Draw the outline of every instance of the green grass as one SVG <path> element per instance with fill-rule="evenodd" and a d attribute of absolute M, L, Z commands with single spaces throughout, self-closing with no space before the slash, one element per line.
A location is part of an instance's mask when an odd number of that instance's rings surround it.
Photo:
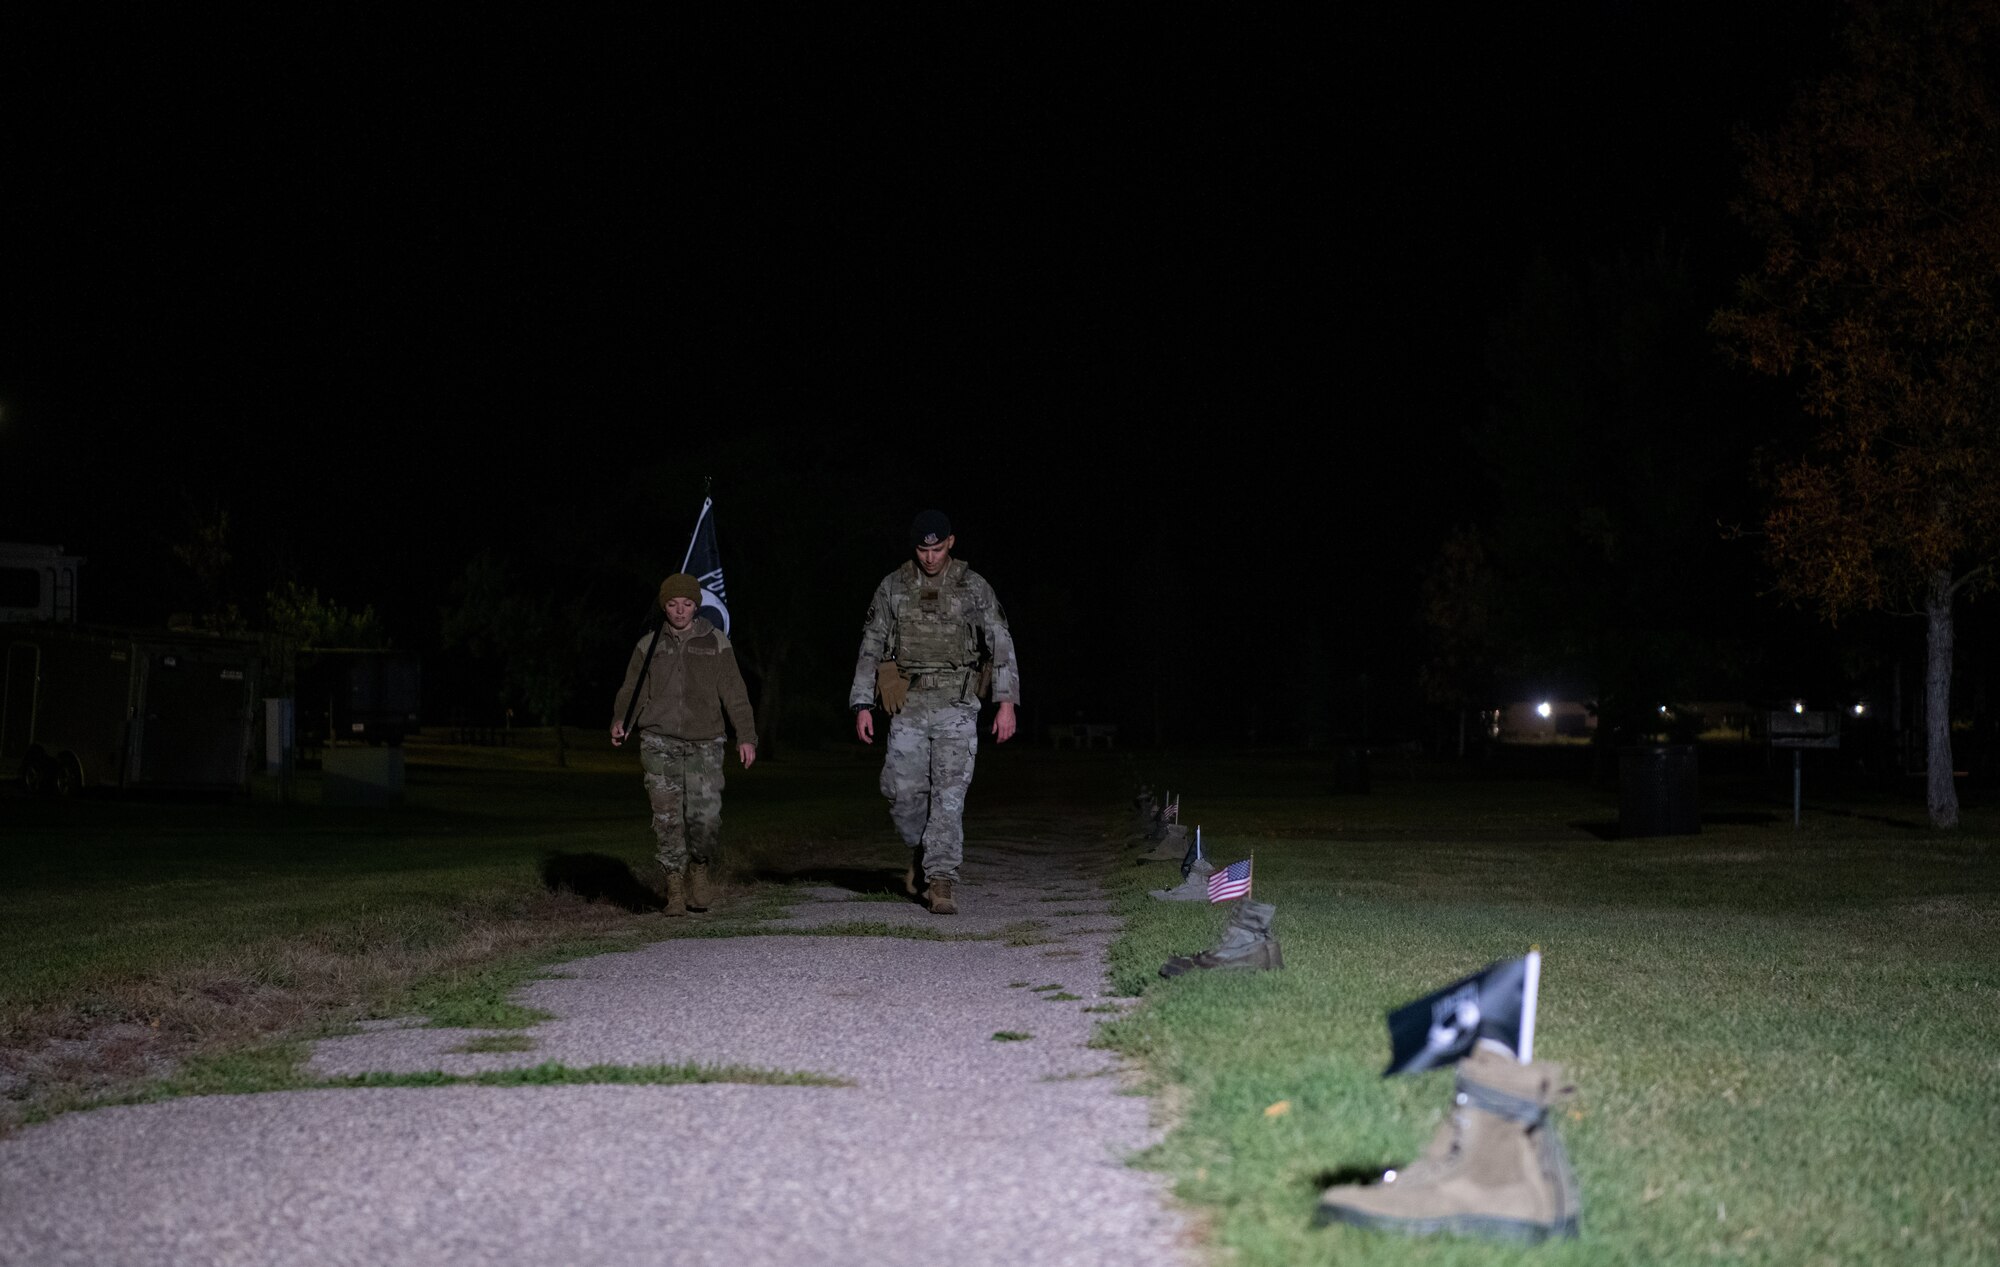
<path fill-rule="evenodd" d="M 1082 996 L 1066 991 L 1060 991 L 1053 993 L 1042 995 L 1043 1001 L 1078 1001 Z"/>
<path fill-rule="evenodd" d="M 1031 1033 L 1007 1030 L 995 1032 L 991 1037 L 993 1041 L 1006 1042 L 1029 1041 L 1033 1037 Z"/>
<path fill-rule="evenodd" d="M 1748 811 L 1693 838 L 1600 840 L 1614 797 L 1581 782 L 1471 780 L 1425 765 L 1380 770 L 1370 796 L 1326 796 L 1324 757 L 1190 758 L 1151 780 L 1182 792 L 1217 863 L 1255 852 L 1258 898 L 1277 903 L 1284 973 L 1160 980 L 1164 958 L 1213 945 L 1229 911 L 1146 898 L 1161 876 L 1122 857 L 1107 881 L 1126 927 L 1112 948 L 1112 981 L 1139 1005 L 1102 1004 L 1097 1042 L 1131 1056 L 1172 1114 L 1169 1135 L 1145 1156 L 1202 1215 L 1218 1257 L 1241 1263 L 1590 1264 L 1988 1263 L 2000 1259 L 2000 866 L 1994 812 L 1969 799 L 1966 831 L 1940 838 L 1912 824 L 1920 808 L 1858 794 L 1814 807 L 1797 833 L 1778 798 L 1729 800 L 1727 784 L 1703 782 L 1704 809 Z M 52 1068 L 0 1108 L 0 1126 L 90 1104 L 334 1085 L 302 1073 L 306 1043 L 364 1017 L 414 1013 L 494 1032 L 533 1022 L 510 998 L 553 961 L 666 937 L 740 936 L 829 876 L 899 874 L 904 861 L 874 790 L 877 754 L 806 754 L 730 779 L 724 839 L 741 873 L 715 915 L 672 921 L 542 889 L 535 868 L 550 851 L 604 854 L 643 874 L 651 851 L 629 755 L 582 752 L 569 772 L 540 766 L 547 754 L 412 751 L 410 804 L 386 811 L 162 801 L 0 804 L 0 1047 L 12 1058 L 51 1036 L 103 1044 L 104 1060 L 80 1073 Z M 1526 1251 L 1448 1240 L 1407 1241 L 1309 1224 L 1324 1172 L 1408 1160 L 1446 1110 L 1449 1073 L 1385 1080 L 1384 1010 L 1530 944 L 1545 952 L 1539 1055 L 1570 1066 L 1581 1093 L 1563 1128 L 1585 1190 L 1584 1239 Z M 1043 804 L 1119 825 L 1129 787 L 1121 764 L 1007 748 L 982 759 L 976 816 Z M 1049 938 L 1036 920 L 983 936 L 859 921 L 811 933 L 1033 943 Z M 700 1080 L 687 1071 L 613 1073 L 546 1066 L 541 1080 Z M 178 1067 L 158 1078 L 131 1051 L 163 1050 Z"/>
<path fill-rule="evenodd" d="M 641 1085 L 676 1085 L 717 1082 L 762 1085 L 846 1087 L 853 1083 L 835 1076 L 730 1065 L 596 1065 L 578 1068 L 555 1063 L 467 1075 L 430 1071 L 410 1073 L 373 1073 L 322 1079 L 303 1072 L 308 1047 L 303 1041 L 264 1045 L 190 1059 L 175 1074 L 108 1093 L 37 1106 L 26 1120 L 41 1121 L 62 1111 L 150 1103 L 191 1096 L 260 1094 L 269 1092 L 374 1087 L 425 1087 L 472 1085 L 500 1087 L 598 1084 Z M 512 1051 L 520 1048 L 466 1044 L 463 1051 Z"/>
<path fill-rule="evenodd" d="M 490 1030 L 529 1027 L 542 1015 L 513 1001 L 521 984 L 552 975 L 549 964 L 657 940 L 775 933 L 1001 941 L 1020 946 L 1047 940 L 1038 920 L 979 935 L 866 921 L 808 931 L 761 926 L 818 884 L 896 885 L 907 862 L 876 789 L 880 750 L 793 751 L 731 780 L 724 807 L 724 903 L 708 916 L 673 920 L 592 897 L 659 887 L 635 755 L 573 730 L 569 768 L 556 769 L 547 746 L 472 750 L 412 739 L 406 802 L 384 810 L 320 806 L 311 776 L 294 802 L 91 798 L 72 803 L 0 796 L 0 1130 L 71 1108 L 129 1097 L 304 1086 L 304 1044 L 368 1018 L 420 1014 L 435 1024 Z M 1052 806 L 1098 803 L 1113 765 L 1056 758 L 1014 745 L 982 762 L 981 785 L 1002 805 L 1039 799 Z M 573 882 L 551 892 L 541 877 L 553 860 Z"/>
<path fill-rule="evenodd" d="M 1211 1214 L 1215 1242 L 1241 1263 L 1487 1264 L 1990 1263 L 2000 1257 L 2000 896 L 1993 812 L 1970 809 L 1968 830 L 1942 837 L 1902 824 L 1909 806 L 1857 799 L 1793 832 L 1787 817 L 1713 825 L 1694 837 L 1606 842 L 1589 829 L 1615 817 L 1615 799 L 1587 785 L 1555 782 L 1382 781 L 1370 797 L 1300 796 L 1260 770 L 1186 763 L 1184 785 L 1216 859 L 1257 855 L 1256 898 L 1275 903 L 1287 968 L 1278 973 L 1159 979 L 1163 959 L 1214 944 L 1228 912 L 1148 900 L 1144 872 L 1113 878 L 1128 931 L 1112 948 L 1115 984 L 1145 999 L 1133 1014 L 1101 1025 L 1098 1041 L 1144 1063 L 1155 1090 L 1173 1089 L 1179 1122 L 1142 1163 L 1173 1175 L 1178 1194 Z M 1407 1162 L 1443 1117 L 1452 1087 L 1449 1071 L 1386 1080 L 1385 1010 L 1534 944 L 1545 952 L 1537 1056 L 1568 1065 L 1581 1093 L 1562 1128 L 1584 1187 L 1584 1238 L 1525 1251 L 1443 1239 L 1412 1241 L 1310 1222 L 1323 1173 Z M 1730 807 L 1725 786 L 1704 789 L 1704 809 L 1762 808 L 1761 800 Z"/>
<path fill-rule="evenodd" d="M 691 1064 L 630 1066 L 596 1065 L 578 1068 L 551 1062 L 527 1068 L 491 1071 L 467 1075 L 456 1075 L 435 1071 L 401 1074 L 371 1073 L 324 1080 L 312 1085 L 332 1089 L 370 1087 L 429 1087 L 459 1085 L 510 1087 L 572 1085 L 682 1085 L 706 1083 L 731 1083 L 771 1086 L 852 1087 L 850 1080 L 816 1073 L 760 1069 L 742 1066 L 712 1066 Z"/>
<path fill-rule="evenodd" d="M 579 745 L 563 770 L 543 750 L 446 748 L 412 741 L 406 803 L 381 810 L 296 803 L 94 798 L 62 803 L 5 795 L 0 843 L 0 1065 L 26 1077 L 0 1099 L 0 1127 L 151 1083 L 160 1064 L 245 1057 L 289 1036 L 318 1036 L 360 1018 L 420 1012 L 437 1024 L 487 1029 L 524 1027 L 542 1018 L 508 996 L 554 961 L 670 937 L 737 936 L 799 897 L 789 877 L 809 839 L 813 864 L 901 868 L 869 772 L 843 755 L 760 763 L 753 775 L 732 780 L 723 817 L 728 882 L 723 907 L 706 917 L 673 921 L 543 885 L 545 859 L 590 858 L 622 875 L 629 892 L 652 879 L 650 829 L 631 754 Z"/>
<path fill-rule="evenodd" d="M 537 1045 L 536 1039 L 524 1034 L 501 1034 L 480 1035 L 470 1038 L 452 1051 L 459 1054 L 516 1053 L 534 1050 Z"/>

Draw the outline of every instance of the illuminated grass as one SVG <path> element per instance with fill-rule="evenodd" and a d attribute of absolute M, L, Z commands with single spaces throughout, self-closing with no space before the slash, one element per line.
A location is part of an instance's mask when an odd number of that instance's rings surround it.
<path fill-rule="evenodd" d="M 1284 972 L 1159 979 L 1165 957 L 1215 944 L 1225 913 L 1147 900 L 1145 872 L 1112 879 L 1127 928 L 1111 950 L 1114 984 L 1144 1002 L 1100 1026 L 1097 1042 L 1144 1063 L 1154 1090 L 1174 1090 L 1179 1123 L 1143 1163 L 1172 1175 L 1179 1195 L 1210 1214 L 1218 1251 L 1243 1264 L 1598 1264 L 1989 1263 L 2000 1238 L 2000 1016 L 2000 856 L 1990 809 L 1951 836 L 1896 825 L 1897 807 L 1860 802 L 1793 832 L 1788 817 L 1747 812 L 1691 837 L 1607 842 L 1589 828 L 1616 816 L 1614 793 L 1562 782 L 1380 781 L 1370 797 L 1331 797 L 1284 787 L 1269 768 L 1186 762 L 1189 800 L 1200 799 L 1217 855 L 1257 854 L 1256 897 L 1274 903 Z M 1583 1239 L 1526 1250 L 1311 1226 L 1321 1175 L 1409 1161 L 1450 1107 L 1450 1072 L 1384 1080 L 1386 1009 L 1533 944 L 1545 952 L 1537 1055 L 1568 1065 L 1581 1094 L 1561 1126 L 1583 1184 Z M 1719 779 L 1704 786 L 1704 812 L 1734 809 Z"/>

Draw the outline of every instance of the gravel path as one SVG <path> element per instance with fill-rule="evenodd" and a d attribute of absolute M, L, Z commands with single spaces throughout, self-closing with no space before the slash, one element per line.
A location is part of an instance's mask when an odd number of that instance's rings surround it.
<path fill-rule="evenodd" d="M 943 1264 L 1167 1264 L 1192 1260 L 1188 1231 L 1158 1177 L 1122 1163 L 1155 1138 L 1144 1098 L 1122 1094 L 1114 1059 L 1085 1045 L 1104 1008 L 1104 949 L 1117 927 L 1090 876 L 1095 858 L 1053 831 L 1023 828 L 969 846 L 957 918 L 823 888 L 760 936 L 673 940 L 569 963 L 519 996 L 557 1018 L 533 1027 L 529 1052 L 455 1053 L 474 1032 L 386 1024 L 316 1045 L 311 1068 L 328 1076 L 369 1072 L 475 1072 L 541 1064 L 702 1064 L 827 1075 L 851 1086 L 748 1085 L 377 1088 L 193 1099 L 70 1115 L 0 1142 L 0 1264 L 260 1264 Z M 990 939 L 933 941 L 888 936 L 798 935 L 853 923 L 920 927 Z"/>

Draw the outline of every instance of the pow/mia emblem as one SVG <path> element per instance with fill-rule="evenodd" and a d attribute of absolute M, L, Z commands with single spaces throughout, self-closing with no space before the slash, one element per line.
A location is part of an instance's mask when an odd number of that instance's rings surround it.
<path fill-rule="evenodd" d="M 935 531 L 927 534 L 922 538 L 921 544 L 926 547 L 935 547 L 943 540 Z"/>

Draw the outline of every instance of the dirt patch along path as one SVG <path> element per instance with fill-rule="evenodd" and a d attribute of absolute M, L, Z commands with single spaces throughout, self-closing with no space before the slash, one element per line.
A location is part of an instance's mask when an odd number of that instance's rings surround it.
<path fill-rule="evenodd" d="M 1101 846 L 1025 820 L 978 831 L 968 849 L 956 918 L 824 887 L 757 936 L 672 940 L 565 964 L 518 996 L 555 1017 L 529 1030 L 530 1051 L 466 1051 L 471 1032 L 390 1025 L 317 1044 L 310 1067 L 323 1075 L 489 1072 L 543 1065 L 697 1065 L 822 1075 L 847 1086 L 779 1086 L 755 1084 L 383 1087 L 199 1099 L 70 1115 L 0 1142 L 0 1263 L 868 1263 L 1167 1263 L 1190 1260 L 1186 1230 L 1159 1178 L 1124 1163 L 1154 1138 L 1145 1099 L 1121 1093 L 1114 1057 L 1086 1046 L 1106 1000 L 1104 951 L 1115 931 L 1093 877 L 1106 860 Z M 941 932 L 951 941 L 875 934 Z"/>

